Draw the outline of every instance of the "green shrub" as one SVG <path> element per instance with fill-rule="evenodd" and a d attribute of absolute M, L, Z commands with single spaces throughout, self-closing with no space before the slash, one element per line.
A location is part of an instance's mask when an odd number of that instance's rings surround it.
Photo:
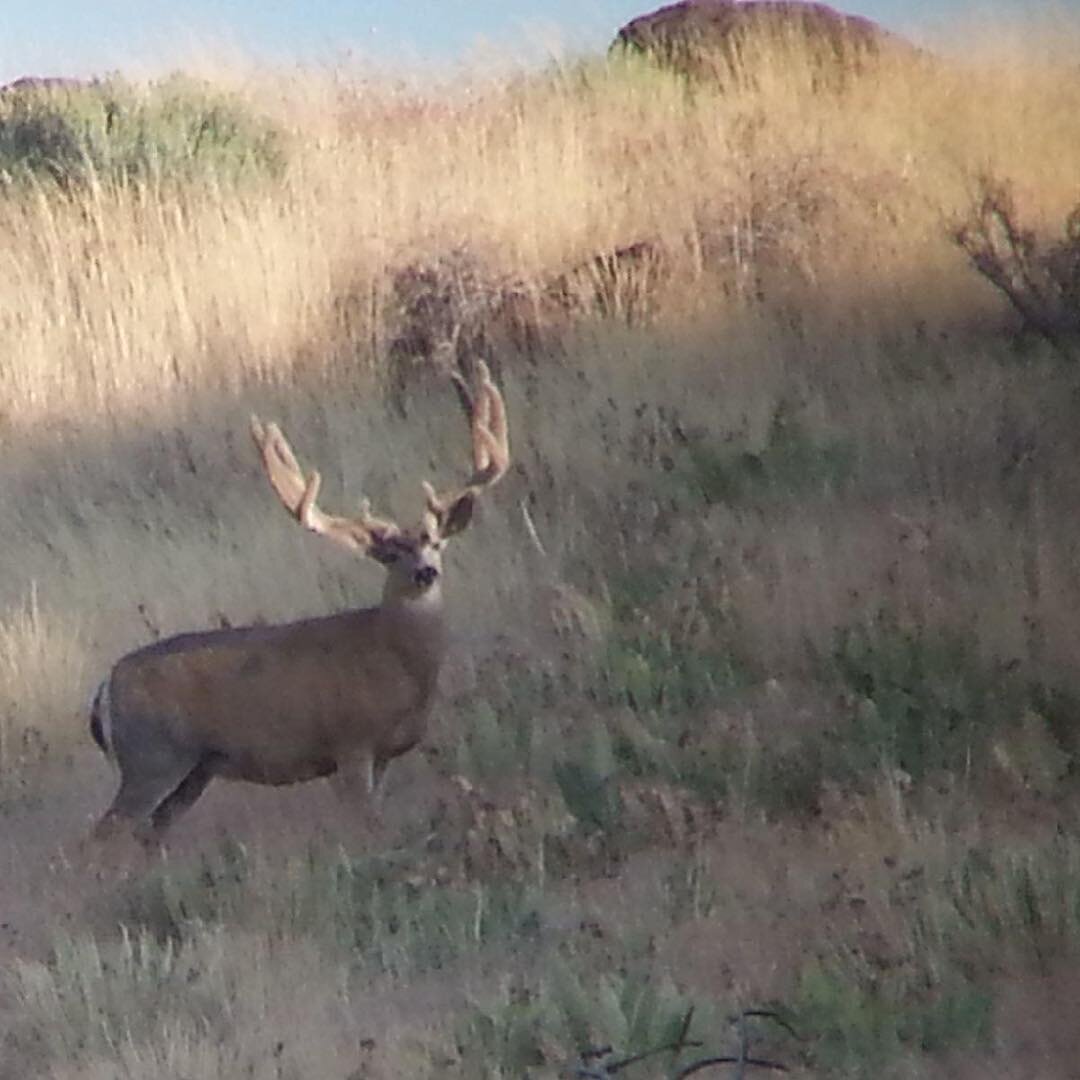
<path fill-rule="evenodd" d="M 624 1058 L 639 1054 L 650 1055 L 642 1071 L 626 1075 L 651 1076 L 649 1064 L 675 1065 L 702 1056 L 701 1042 L 714 1043 L 725 1029 L 717 1009 L 709 1003 L 693 1004 L 669 982 L 639 973 L 601 974 L 583 971 L 580 959 L 572 965 L 562 960 L 553 963 L 534 987 L 506 987 L 498 997 L 475 1001 L 455 1032 L 464 1075 L 472 1077 L 520 1077 L 533 1068 L 567 1068 L 567 1075 L 609 1075 L 578 1070 L 571 1062 L 595 1061 L 612 1053 Z M 651 1052 L 689 1040 L 699 1045 L 682 1051 L 676 1060 L 672 1051 L 652 1057 Z"/>
<path fill-rule="evenodd" d="M 786 496 L 801 493 L 824 495 L 842 490 L 853 478 L 855 467 L 854 444 L 847 438 L 816 438 L 781 404 L 775 412 L 765 445 L 760 450 L 738 449 L 727 443 L 721 445 L 702 439 L 691 440 L 684 450 L 682 467 L 677 474 L 688 489 L 701 501 L 729 505 L 740 503 L 752 498 Z"/>
<path fill-rule="evenodd" d="M 622 802 L 618 785 L 618 768 L 611 736 L 604 727 L 597 725 L 592 728 L 585 739 L 578 741 L 575 757 L 566 757 L 554 763 L 553 772 L 555 781 L 568 811 L 586 832 L 619 833 L 622 816 Z"/>
<path fill-rule="evenodd" d="M 1042 965 L 1050 958 L 1072 955 L 1080 949 L 1080 846 L 1072 839 L 1057 837 L 1035 849 L 992 851 L 973 849 L 947 872 L 925 913 L 919 932 L 928 949 L 945 949 L 968 960 L 978 956 L 988 968 L 1000 964 L 1003 953 Z"/>
<path fill-rule="evenodd" d="M 733 660 L 726 655 L 712 655 L 675 641 L 669 633 L 662 632 L 632 634 L 611 642 L 599 673 L 601 697 L 609 704 L 628 705 L 636 711 L 655 711 L 670 715 L 678 715 L 697 707 L 714 703 L 740 683 L 740 674 Z"/>
<path fill-rule="evenodd" d="M 1020 687 L 1000 673 L 988 670 L 977 660 L 972 640 L 952 632 L 918 632 L 901 628 L 885 617 L 868 626 L 856 626 L 840 633 L 830 663 L 852 699 L 850 721 L 843 729 L 832 764 L 856 776 L 881 766 L 901 769 L 916 782 L 936 773 L 964 774 L 985 750 L 991 737 L 1006 720 L 1021 715 Z"/>
<path fill-rule="evenodd" d="M 108 184 L 187 181 L 199 178 L 232 181 L 251 176 L 280 177 L 286 163 L 283 133 L 267 120 L 257 116 L 238 99 L 203 82 L 176 75 L 139 90 L 118 80 L 70 88 L 28 90 L 12 94 L 0 103 L 0 175 L 17 186 L 28 181 L 51 182 L 69 190 L 93 180 Z"/>
<path fill-rule="evenodd" d="M 893 1071 L 908 1052 L 922 1055 L 975 1046 L 988 1037 L 992 1019 L 992 995 L 955 974 L 944 984 L 920 986 L 906 974 L 871 974 L 841 960 L 810 963 L 799 975 L 792 1018 L 799 1032 L 813 1040 L 810 1056 L 816 1072 L 856 1077 L 905 1074 Z"/>

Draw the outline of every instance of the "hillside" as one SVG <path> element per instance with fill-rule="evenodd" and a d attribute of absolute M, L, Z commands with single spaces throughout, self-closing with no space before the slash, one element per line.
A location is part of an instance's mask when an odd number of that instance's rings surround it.
<path fill-rule="evenodd" d="M 1080 197 L 1080 27 L 1063 22 L 1018 30 L 1003 23 L 930 54 L 883 55 L 856 80 L 822 81 L 819 57 L 782 38 L 750 42 L 722 80 L 692 81 L 625 56 L 429 86 L 325 71 L 101 83 L 0 96 L 0 447 L 0 823 L 0 1077 L 545 1077 L 610 1044 L 614 1058 L 681 1044 L 618 1073 L 652 1080 L 708 1056 L 739 1054 L 741 1012 L 751 1053 L 805 1077 L 1070 1076 L 1080 1053 L 1072 1010 L 1080 951 L 1080 460 L 1074 240 L 1064 230 Z M 489 360 L 509 408 L 514 468 L 447 556 L 455 638 L 427 748 L 392 765 L 380 826 L 365 831 L 319 782 L 276 790 L 218 783 L 149 858 L 99 862 L 80 845 L 116 782 L 87 735 L 87 701 L 110 665 L 129 649 L 186 629 L 282 620 L 376 602 L 380 572 L 307 536 L 273 506 L 246 431 L 250 413 L 279 419 L 302 457 L 323 469 L 325 503 L 415 517 L 423 477 L 449 484 L 467 468 L 467 439 L 445 371 Z M 986 254 L 1004 227 L 1038 291 Z"/>

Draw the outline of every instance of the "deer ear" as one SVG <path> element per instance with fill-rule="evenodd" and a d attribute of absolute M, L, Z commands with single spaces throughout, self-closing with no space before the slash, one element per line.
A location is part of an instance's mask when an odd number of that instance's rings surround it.
<path fill-rule="evenodd" d="M 457 498 L 440 516 L 440 533 L 443 538 L 448 538 L 464 530 L 469 524 L 472 518 L 475 504 L 475 494 L 470 491 L 466 491 Z"/>

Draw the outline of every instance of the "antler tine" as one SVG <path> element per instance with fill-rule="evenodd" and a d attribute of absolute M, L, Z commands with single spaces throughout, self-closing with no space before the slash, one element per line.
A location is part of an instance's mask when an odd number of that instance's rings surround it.
<path fill-rule="evenodd" d="M 510 455 L 508 437 L 508 424 L 504 399 L 492 380 L 486 365 L 481 362 L 482 389 L 484 394 L 485 404 L 482 415 L 482 424 L 489 441 L 486 468 L 494 470 L 493 474 L 485 483 L 492 484 L 502 477 L 509 467 Z"/>
<path fill-rule="evenodd" d="M 251 416 L 252 436 L 261 455 L 265 471 L 272 487 L 288 510 L 299 519 L 303 504 L 310 488 L 314 488 L 316 494 L 320 483 L 319 473 L 313 472 L 310 480 L 305 480 L 302 470 L 291 448 L 277 424 L 272 422 L 265 425 L 255 416 Z"/>
<path fill-rule="evenodd" d="M 476 493 L 496 483 L 507 471 L 509 463 L 508 429 L 505 405 L 501 393 L 492 380 L 489 369 L 484 361 L 478 360 L 479 385 L 475 396 L 462 375 L 456 371 L 452 374 L 452 380 L 469 423 L 472 444 L 473 472 L 463 489 L 444 495 L 438 495 L 430 484 L 424 481 L 423 485 L 429 508 L 437 515 L 441 515 L 466 492 Z"/>
<path fill-rule="evenodd" d="M 451 376 L 470 429 L 474 464 L 474 471 L 479 472 L 487 466 L 489 458 L 488 447 L 480 431 L 487 428 L 490 409 L 490 403 L 482 381 L 480 397 L 475 399 L 466 381 L 460 372 L 455 370 Z M 483 378 L 490 381 L 486 366 L 483 361 L 478 361 Z"/>
<path fill-rule="evenodd" d="M 505 406 L 500 392 L 492 380 L 486 363 L 482 360 L 477 362 L 479 377 L 479 392 L 475 399 L 470 416 L 473 447 L 474 473 L 466 486 L 470 488 L 482 488 L 494 483 L 502 476 L 509 464 L 509 450 Z"/>
<path fill-rule="evenodd" d="M 372 514 L 369 500 L 365 498 L 361 500 L 357 522 L 370 532 L 377 532 L 385 534 L 390 534 L 400 532 L 399 528 L 395 522 Z"/>
<path fill-rule="evenodd" d="M 251 417 L 251 431 L 271 486 L 288 512 L 307 529 L 336 541 L 353 550 L 369 551 L 377 534 L 386 535 L 400 531 L 395 524 L 372 516 L 367 501 L 362 502 L 359 518 L 351 519 L 327 514 L 318 507 L 317 498 L 321 484 L 321 475 L 313 469 L 306 480 L 294 452 L 276 423 L 263 424 L 255 415 Z"/>

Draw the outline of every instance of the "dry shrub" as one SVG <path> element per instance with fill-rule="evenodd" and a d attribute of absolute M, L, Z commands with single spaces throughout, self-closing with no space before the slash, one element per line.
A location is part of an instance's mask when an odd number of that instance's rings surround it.
<path fill-rule="evenodd" d="M 1066 218 L 1061 237 L 1047 243 L 1039 243 L 1032 230 L 1022 227 L 1010 186 L 983 175 L 978 181 L 976 200 L 966 219 L 954 229 L 955 240 L 968 256 L 974 268 L 1003 294 L 1021 317 L 1024 329 L 1042 336 L 1065 360 L 1075 361 L 1079 354 L 1076 339 L 1080 331 L 1080 206 L 1073 207 Z"/>

